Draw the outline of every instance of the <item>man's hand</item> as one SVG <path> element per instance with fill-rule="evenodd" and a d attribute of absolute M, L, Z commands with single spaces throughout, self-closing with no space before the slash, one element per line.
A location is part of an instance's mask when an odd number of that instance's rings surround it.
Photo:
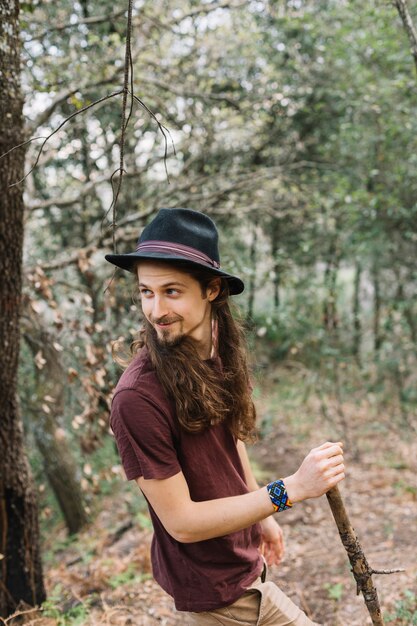
<path fill-rule="evenodd" d="M 315 498 L 321 496 L 345 478 L 342 442 L 337 443 L 327 442 L 317 448 L 312 449 L 303 461 L 300 467 L 295 474 L 283 479 L 289 498 L 291 502 L 296 502 L 311 498 Z"/>
<path fill-rule="evenodd" d="M 268 566 L 277 565 L 281 562 L 285 552 L 283 533 L 281 528 L 273 517 L 268 517 L 261 522 L 262 532 L 262 537 L 261 552 L 265 559 Z"/>

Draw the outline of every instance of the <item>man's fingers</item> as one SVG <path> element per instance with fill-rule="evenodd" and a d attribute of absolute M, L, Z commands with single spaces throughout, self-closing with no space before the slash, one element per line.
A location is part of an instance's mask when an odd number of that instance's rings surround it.
<path fill-rule="evenodd" d="M 329 458 L 333 456 L 343 455 L 343 448 L 341 442 L 335 443 L 327 442 L 316 449 L 319 455 L 325 458 Z"/>
<path fill-rule="evenodd" d="M 334 466 L 329 468 L 328 469 L 324 475 L 326 477 L 334 477 L 340 474 L 345 473 L 345 468 L 343 464 L 339 464 L 341 465 Z"/>
<path fill-rule="evenodd" d="M 344 458 L 342 454 L 338 454 L 338 455 L 331 456 L 328 460 L 328 463 L 329 467 L 334 467 L 336 466 L 344 463 Z"/>
<path fill-rule="evenodd" d="M 331 480 L 331 488 L 335 486 L 345 478 L 345 473 L 343 472 L 339 472 L 341 473 L 337 473 Z"/>

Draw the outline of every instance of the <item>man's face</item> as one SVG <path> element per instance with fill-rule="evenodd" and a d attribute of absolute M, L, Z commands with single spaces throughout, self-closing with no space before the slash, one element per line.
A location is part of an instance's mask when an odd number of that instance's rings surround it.
<path fill-rule="evenodd" d="M 220 288 L 220 280 L 215 279 L 204 294 L 198 281 L 190 275 L 174 266 L 160 262 L 146 261 L 140 261 L 137 271 L 143 314 L 156 330 L 159 341 L 163 344 L 168 345 L 174 344 L 184 336 L 190 336 L 198 342 L 203 355 L 210 350 L 211 342 L 211 302 L 218 295 Z"/>

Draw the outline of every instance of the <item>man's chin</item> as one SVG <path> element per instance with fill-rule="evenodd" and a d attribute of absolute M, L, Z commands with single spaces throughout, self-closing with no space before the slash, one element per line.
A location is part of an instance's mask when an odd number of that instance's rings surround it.
<path fill-rule="evenodd" d="M 164 347 L 175 347 L 181 344 L 184 338 L 184 335 L 180 333 L 173 333 L 167 330 L 158 330 L 157 333 L 157 340 L 160 345 Z"/>

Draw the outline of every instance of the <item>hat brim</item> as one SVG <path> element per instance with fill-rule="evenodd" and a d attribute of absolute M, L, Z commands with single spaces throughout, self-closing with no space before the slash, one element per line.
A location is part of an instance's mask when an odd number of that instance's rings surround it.
<path fill-rule="evenodd" d="M 187 267 L 191 266 L 200 269 L 207 270 L 215 276 L 223 277 L 228 281 L 230 295 L 238 295 L 244 291 L 244 284 L 241 279 L 224 271 L 195 262 L 189 260 L 182 257 L 169 254 L 146 252 L 148 253 L 141 253 L 136 252 L 125 254 L 105 254 L 105 260 L 120 268 L 134 273 L 136 264 L 142 259 L 158 260 L 175 263 L 175 265 Z"/>

